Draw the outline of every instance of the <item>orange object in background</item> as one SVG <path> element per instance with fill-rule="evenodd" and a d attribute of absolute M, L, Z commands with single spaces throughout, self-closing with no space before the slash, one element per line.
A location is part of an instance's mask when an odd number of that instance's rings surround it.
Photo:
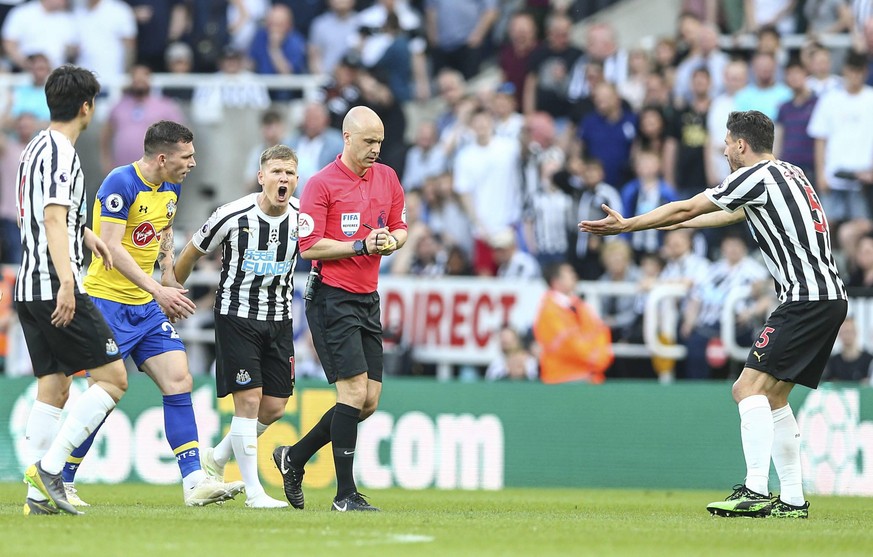
<path fill-rule="evenodd" d="M 583 300 L 575 296 L 565 296 L 550 290 L 544 296 L 541 307 L 533 326 L 534 335 L 541 348 L 540 363 L 540 378 L 543 383 L 559 383 L 573 381 L 587 381 L 593 383 L 602 383 L 605 378 L 605 372 L 615 359 L 611 345 L 611 333 L 608 327 Z"/>

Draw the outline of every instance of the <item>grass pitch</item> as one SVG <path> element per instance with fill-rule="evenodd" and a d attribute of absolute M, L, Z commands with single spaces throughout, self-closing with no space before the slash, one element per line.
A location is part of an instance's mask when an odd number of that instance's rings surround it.
<path fill-rule="evenodd" d="M 730 519 L 711 517 L 705 510 L 706 503 L 725 497 L 727 492 L 694 491 L 507 489 L 497 492 L 373 490 L 371 500 L 383 513 L 340 514 L 328 511 L 333 491 L 307 489 L 307 509 L 254 510 L 243 507 L 244 496 L 223 505 L 198 508 L 183 507 L 180 486 L 114 485 L 81 485 L 80 494 L 93 505 L 84 516 L 22 516 L 24 484 L 0 484 L 0 553 L 3 557 L 46 555 L 97 557 L 112 556 L 218 556 L 301 555 L 456 556 L 520 555 L 525 556 L 727 556 L 764 554 L 770 557 L 812 555 L 868 556 L 873 554 L 873 530 L 869 526 L 873 510 L 872 498 L 813 497 L 810 520 Z M 281 497 L 281 492 L 270 489 L 272 496 Z"/>

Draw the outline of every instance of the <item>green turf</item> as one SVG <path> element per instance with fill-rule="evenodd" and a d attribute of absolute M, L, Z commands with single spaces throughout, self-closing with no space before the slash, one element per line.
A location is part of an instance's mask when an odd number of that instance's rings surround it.
<path fill-rule="evenodd" d="M 210 556 L 256 557 L 272 555 L 310 557 L 322 555 L 340 556 L 515 555 L 678 556 L 763 555 L 771 556 L 832 555 L 873 555 L 873 530 L 869 526 L 873 510 L 872 498 L 813 497 L 810 520 L 730 519 L 712 517 L 704 510 L 705 504 L 727 493 L 684 491 L 508 489 L 498 492 L 376 490 L 370 493 L 372 503 L 383 508 L 383 513 L 340 514 L 328 512 L 332 491 L 307 490 L 307 510 L 246 510 L 241 499 L 221 506 L 188 509 L 181 504 L 181 489 L 176 486 L 116 485 L 80 485 L 81 496 L 93 504 L 85 516 L 21 516 L 24 484 L 0 484 L 0 555 L 7 556 L 168 556 L 179 557 Z"/>

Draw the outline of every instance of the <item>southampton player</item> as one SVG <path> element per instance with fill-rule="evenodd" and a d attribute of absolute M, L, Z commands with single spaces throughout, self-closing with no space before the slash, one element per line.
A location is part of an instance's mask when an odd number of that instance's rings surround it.
<path fill-rule="evenodd" d="M 254 508 L 282 508 L 289 504 L 267 495 L 258 478 L 257 457 L 257 437 L 283 415 L 285 406 L 293 390 L 293 337 L 291 308 L 293 296 L 293 273 L 297 256 L 297 226 L 299 201 L 291 195 L 297 187 L 297 156 L 290 147 L 277 145 L 262 152 L 257 179 L 262 188 L 260 193 L 251 194 L 218 208 L 182 251 L 175 265 L 175 277 L 184 284 L 198 258 L 221 248 L 222 267 L 215 304 L 216 381 L 218 397 L 233 396 L 234 411 L 229 434 L 213 449 L 205 448 L 201 454 L 205 470 L 222 480 L 225 466 L 233 453 L 238 463 L 247 493 L 246 506 Z"/>
<path fill-rule="evenodd" d="M 173 224 L 181 183 L 195 165 L 192 131 L 172 121 L 160 121 L 149 127 L 145 135 L 143 157 L 135 163 L 114 169 L 105 179 L 98 191 L 93 216 L 94 230 L 107 245 L 113 257 L 115 268 L 107 271 L 99 262 L 92 262 L 84 282 L 86 290 L 113 330 L 123 357 L 131 356 L 138 368 L 152 378 L 162 393 L 166 438 L 176 458 L 182 475 L 185 505 L 199 506 L 232 498 L 243 489 L 242 482 L 224 484 L 206 475 L 200 466 L 198 436 L 191 396 L 193 382 L 188 367 L 185 349 L 171 322 L 191 315 L 195 307 L 173 276 Z M 162 284 L 151 277 L 156 259 L 162 271 Z M 83 457 L 82 451 L 76 451 L 73 456 Z"/>

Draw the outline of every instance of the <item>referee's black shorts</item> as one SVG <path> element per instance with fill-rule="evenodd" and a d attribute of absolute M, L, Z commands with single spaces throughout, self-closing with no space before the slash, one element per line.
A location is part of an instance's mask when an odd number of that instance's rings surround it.
<path fill-rule="evenodd" d="M 215 311 L 216 366 L 216 389 L 219 399 L 235 392 L 260 387 L 263 395 L 286 399 L 292 395 L 294 383 L 294 353 L 292 320 L 266 321 L 221 314 Z"/>
<path fill-rule="evenodd" d="M 335 383 L 339 379 L 351 377 L 366 372 L 369 379 L 382 382 L 383 365 L 382 328 L 380 314 L 380 299 L 378 293 L 357 294 L 321 283 L 312 300 L 306 303 L 306 314 L 315 348 L 330 384 Z"/>
<path fill-rule="evenodd" d="M 822 300 L 822 301 L 788 302 L 781 304 L 768 318 L 750 352 L 745 365 L 750 368 L 767 373 L 778 379 L 803 385 L 812 388 L 817 388 L 841 326 L 847 314 L 848 304 L 846 300 Z"/>
<path fill-rule="evenodd" d="M 67 327 L 56 327 L 51 323 L 52 315 L 56 308 L 56 301 L 16 301 L 15 306 L 24 334 L 35 376 L 42 377 L 61 372 L 68 376 L 83 370 L 91 370 L 121 359 L 121 353 L 113 333 L 101 313 L 96 307 L 88 295 L 76 292 L 75 297 L 76 306 L 73 319 Z"/>

